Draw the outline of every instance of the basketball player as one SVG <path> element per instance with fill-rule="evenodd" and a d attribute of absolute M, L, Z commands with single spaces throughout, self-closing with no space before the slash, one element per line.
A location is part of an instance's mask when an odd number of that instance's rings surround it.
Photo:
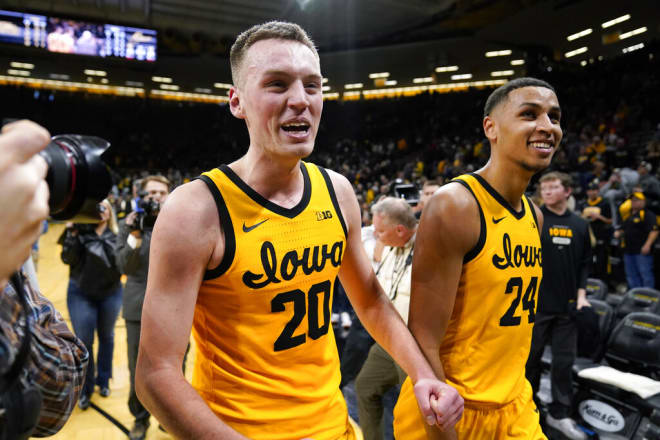
<path fill-rule="evenodd" d="M 473 439 L 544 439 L 529 383 L 525 380 L 525 366 L 530 346 L 538 288 L 542 277 L 540 232 L 543 219 L 540 211 L 524 193 L 533 174 L 547 167 L 562 138 L 559 104 L 553 88 L 546 82 L 531 78 L 520 78 L 509 82 L 494 91 L 486 101 L 483 128 L 491 144 L 491 159 L 482 169 L 459 177 L 439 190 L 425 207 L 419 227 L 413 264 L 409 327 L 438 376 L 457 388 L 465 401 L 465 412 L 455 429 L 442 433 L 424 423 L 416 406 L 410 382 L 405 382 L 395 409 L 395 438 L 407 440 L 446 438 Z"/>
<path fill-rule="evenodd" d="M 377 280 L 361 244 L 360 209 L 350 183 L 342 176 L 301 160 L 312 152 L 322 110 L 322 81 L 318 53 L 301 27 L 290 23 L 272 22 L 251 28 L 239 36 L 230 53 L 234 84 L 229 95 L 232 115 L 245 120 L 251 141 L 246 155 L 232 163 L 213 170 L 172 192 L 159 217 L 151 241 L 150 268 L 142 319 L 141 343 L 137 371 L 137 393 L 144 404 L 175 437 L 201 439 L 301 439 L 328 440 L 360 438 L 350 423 L 340 388 L 339 362 L 330 320 L 333 286 L 337 273 L 365 327 L 411 376 L 425 418 L 445 428 L 453 426 L 462 412 L 462 400 L 453 388 L 438 380 Z M 191 329 L 198 349 L 191 388 L 180 368 Z"/>

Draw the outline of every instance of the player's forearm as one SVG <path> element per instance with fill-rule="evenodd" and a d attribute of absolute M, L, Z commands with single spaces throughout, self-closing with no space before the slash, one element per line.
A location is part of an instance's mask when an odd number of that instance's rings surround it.
<path fill-rule="evenodd" d="M 247 438 L 236 432 L 218 418 L 204 401 L 183 377 L 179 364 L 178 368 L 166 369 L 147 373 L 140 372 L 139 365 L 136 375 L 136 391 L 140 400 L 144 405 L 162 424 L 174 438 L 189 439 L 207 439 L 246 440 Z"/>
<path fill-rule="evenodd" d="M 372 336 L 393 358 L 404 371 L 410 376 L 414 383 L 421 378 L 433 378 L 435 375 L 414 338 L 391 302 L 382 294 L 379 299 L 369 306 L 358 312 L 358 316 L 367 330 Z"/>

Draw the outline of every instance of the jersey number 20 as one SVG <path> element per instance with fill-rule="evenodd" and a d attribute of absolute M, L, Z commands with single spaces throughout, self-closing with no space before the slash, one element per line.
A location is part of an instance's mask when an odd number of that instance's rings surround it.
<path fill-rule="evenodd" d="M 518 326 L 521 322 L 521 317 L 515 315 L 522 296 L 522 305 L 522 309 L 528 311 L 528 323 L 533 323 L 535 319 L 535 298 L 537 290 L 538 278 L 533 276 L 523 295 L 522 294 L 523 286 L 523 281 L 521 277 L 512 277 L 507 284 L 505 294 L 513 293 L 515 288 L 516 295 L 507 311 L 500 319 L 500 326 Z"/>
<path fill-rule="evenodd" d="M 328 333 L 330 321 L 330 304 L 331 282 L 327 280 L 313 285 L 306 294 L 301 290 L 297 289 L 281 293 L 275 296 L 271 301 L 271 312 L 281 312 L 285 311 L 285 303 L 293 302 L 293 317 L 285 326 L 281 333 L 274 343 L 274 351 L 280 351 L 289 349 L 305 343 L 307 335 L 303 333 L 296 335 L 293 334 L 307 314 L 308 326 L 308 333 L 310 338 L 315 340 Z M 323 324 L 319 326 L 319 294 L 323 292 Z"/>

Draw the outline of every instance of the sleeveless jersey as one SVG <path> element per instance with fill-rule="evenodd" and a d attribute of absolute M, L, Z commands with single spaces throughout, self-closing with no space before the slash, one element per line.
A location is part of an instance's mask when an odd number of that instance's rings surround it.
<path fill-rule="evenodd" d="M 302 162 L 301 169 L 304 179 L 304 192 L 301 200 L 295 207 L 287 209 L 267 200 L 247 185 L 226 164 L 201 176 L 215 198 L 225 239 L 224 257 L 218 268 L 207 271 L 199 291 L 193 322 L 193 335 L 198 348 L 193 377 L 193 386 L 221 419 L 243 435 L 256 440 L 298 439 L 308 437 L 317 440 L 333 440 L 351 438 L 346 404 L 339 389 L 340 373 L 336 344 L 330 320 L 333 289 L 346 243 L 346 227 L 329 177 L 324 169 Z"/>

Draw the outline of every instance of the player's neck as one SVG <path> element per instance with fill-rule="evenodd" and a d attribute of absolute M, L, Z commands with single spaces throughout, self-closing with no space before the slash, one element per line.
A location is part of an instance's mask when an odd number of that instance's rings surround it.
<path fill-rule="evenodd" d="M 485 167 L 477 171 L 477 174 L 481 175 L 517 212 L 522 208 L 522 197 L 529 184 L 532 174 L 518 172 L 514 172 L 494 166 L 492 162 L 488 162 Z"/>
<path fill-rule="evenodd" d="M 283 207 L 288 208 L 295 206 L 301 199 L 304 188 L 304 180 L 300 168 L 300 160 L 273 160 L 265 155 L 253 154 L 249 149 L 247 154 L 231 164 L 230 168 L 247 184 L 266 199 Z"/>

